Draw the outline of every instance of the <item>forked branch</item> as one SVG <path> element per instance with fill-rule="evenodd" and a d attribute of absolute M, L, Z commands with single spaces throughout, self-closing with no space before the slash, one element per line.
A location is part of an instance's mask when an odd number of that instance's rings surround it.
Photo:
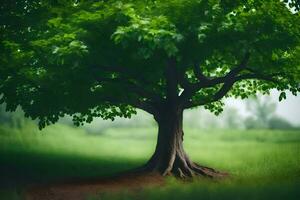
<path fill-rule="evenodd" d="M 253 79 L 262 80 L 270 82 L 278 83 L 278 80 L 274 77 L 282 75 L 279 73 L 275 73 L 271 75 L 267 76 L 262 74 L 256 73 L 247 73 L 249 74 L 244 74 L 236 76 L 223 84 L 221 88 L 210 98 L 202 99 L 196 102 L 189 101 L 185 103 L 184 107 L 187 108 L 197 107 L 198 106 L 203 105 L 217 101 L 221 99 L 228 93 L 235 83 L 242 80 Z"/>
<path fill-rule="evenodd" d="M 206 88 L 213 87 L 219 84 L 223 84 L 222 88 L 223 88 L 217 96 L 216 98 L 224 93 L 229 88 L 234 84 L 234 81 L 237 75 L 245 69 L 246 69 L 250 56 L 250 52 L 246 52 L 240 64 L 235 67 L 229 72 L 224 76 L 220 77 L 213 78 L 205 76 L 201 70 L 199 64 L 194 64 L 194 73 L 198 80 L 198 82 L 185 89 L 181 96 L 181 101 L 184 105 L 193 95 L 194 97 L 195 93 L 201 89 Z"/>

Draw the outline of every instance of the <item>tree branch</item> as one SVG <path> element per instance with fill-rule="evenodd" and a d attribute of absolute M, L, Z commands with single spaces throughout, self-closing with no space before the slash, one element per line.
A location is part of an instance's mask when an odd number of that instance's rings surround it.
<path fill-rule="evenodd" d="M 199 62 L 195 62 L 193 66 L 193 70 L 194 74 L 199 81 L 201 83 L 208 82 L 209 80 L 209 78 L 203 74 L 200 68 L 200 66 Z"/>
<path fill-rule="evenodd" d="M 237 76 L 236 76 L 223 84 L 223 86 L 210 98 L 201 100 L 195 103 L 190 101 L 185 104 L 184 107 L 185 108 L 190 108 L 198 106 L 203 105 L 217 101 L 223 98 L 230 90 L 235 83 L 242 80 L 251 79 L 256 79 L 261 80 L 278 83 L 278 80 L 274 79 L 275 76 L 282 75 L 279 73 L 275 73 L 271 75 L 267 76 L 262 74 L 254 73 L 247 73 L 249 74 L 245 74 Z"/>
<path fill-rule="evenodd" d="M 153 115 L 156 115 L 158 111 L 157 110 L 155 106 L 153 104 L 145 102 L 135 102 L 137 103 L 133 103 L 132 106 L 138 108 L 147 112 Z"/>
<path fill-rule="evenodd" d="M 101 96 L 101 98 L 100 99 L 109 103 L 116 104 L 126 104 L 134 107 L 145 111 L 153 115 L 157 113 L 157 110 L 154 104 L 150 102 L 141 101 L 137 99 L 135 100 L 127 100 L 123 101 L 119 99 L 114 97 L 110 97 L 106 95 L 107 96 Z"/>
<path fill-rule="evenodd" d="M 107 83 L 114 84 L 118 84 L 118 87 L 125 87 L 124 90 L 124 92 L 129 92 L 134 93 L 141 96 L 142 97 L 151 99 L 153 98 L 152 94 L 151 94 L 145 90 L 141 87 L 135 84 L 129 80 L 123 79 L 118 77 L 116 78 L 109 78 L 99 77 L 95 76 L 95 80 L 99 82 L 100 83 L 106 82 Z"/>
<path fill-rule="evenodd" d="M 221 77 L 217 77 L 212 79 L 208 77 L 205 76 L 201 71 L 199 67 L 199 64 L 195 64 L 194 67 L 194 71 L 195 75 L 199 81 L 198 83 L 193 84 L 182 93 L 181 98 L 181 102 L 183 103 L 189 99 L 199 90 L 203 88 L 213 87 L 214 86 L 219 84 L 230 85 L 234 78 L 242 71 L 247 68 L 246 67 L 250 57 L 250 53 L 246 52 L 242 60 L 239 65 L 234 68 L 228 73 L 225 76 Z"/>
<path fill-rule="evenodd" d="M 183 70 L 181 71 L 179 71 L 178 74 L 178 80 L 181 87 L 182 85 L 182 88 L 186 89 L 184 90 L 191 88 L 193 84 L 189 82 L 187 78 L 185 76 L 185 71 Z"/>
<path fill-rule="evenodd" d="M 218 77 L 210 80 L 207 84 L 208 85 L 204 85 L 201 87 L 211 87 L 215 85 L 227 82 L 229 82 L 242 71 L 245 69 L 246 69 L 247 65 L 248 62 L 250 57 L 250 53 L 248 51 L 244 56 L 242 60 L 239 65 L 234 68 L 228 73 L 224 76 L 222 77 Z"/>
<path fill-rule="evenodd" d="M 146 98 L 146 100 L 141 100 L 137 99 L 135 100 L 131 100 L 127 102 L 123 102 L 123 103 L 127 103 L 132 106 L 143 110 L 153 115 L 157 113 L 156 103 L 154 102 L 159 102 L 162 100 L 159 95 L 154 92 L 145 89 L 143 86 L 139 85 L 133 81 L 131 81 L 129 77 L 121 77 L 122 72 L 127 72 L 123 70 L 126 69 L 117 65 L 112 65 L 114 66 L 105 66 L 97 67 L 93 66 L 89 68 L 91 68 L 92 75 L 96 81 L 100 83 L 107 82 L 105 83 L 111 84 L 115 84 L 119 87 L 124 87 L 124 92 L 134 94 L 140 97 L 142 98 L 140 99 Z M 118 75 L 119 76 L 110 78 L 106 77 L 102 77 L 98 76 L 99 72 L 103 71 L 102 72 L 114 73 L 118 73 Z M 109 101 L 118 102 L 118 99 L 113 100 L 109 98 Z M 140 81 L 140 79 L 137 80 Z"/>
<path fill-rule="evenodd" d="M 125 87 L 124 90 L 124 91 L 137 94 L 138 95 L 145 98 L 156 101 L 160 101 L 161 99 L 159 96 L 159 95 L 152 91 L 146 90 L 144 86 L 139 85 L 133 81 L 131 81 L 129 77 L 122 77 L 120 76 L 124 73 L 117 73 L 119 74 L 115 77 L 110 77 L 112 78 L 106 77 L 101 77 L 98 75 L 103 69 L 104 68 L 104 71 L 107 72 L 105 68 L 103 67 L 99 68 L 100 67 L 91 67 L 91 74 L 94 79 L 99 82 L 105 82 L 110 84 L 114 84 L 118 83 L 119 87 Z M 119 69 L 122 67 L 115 66 L 113 67 L 105 67 L 110 69 L 114 68 Z M 108 71 L 109 73 L 113 73 L 113 71 Z"/>

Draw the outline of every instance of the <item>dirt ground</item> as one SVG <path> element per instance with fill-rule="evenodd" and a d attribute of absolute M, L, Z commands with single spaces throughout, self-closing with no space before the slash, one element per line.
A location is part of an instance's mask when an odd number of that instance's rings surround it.
<path fill-rule="evenodd" d="M 150 186 L 156 186 L 163 185 L 164 181 L 163 177 L 158 174 L 149 173 L 147 174 L 127 174 L 119 175 L 114 177 L 98 179 L 73 182 L 61 183 L 54 184 L 41 186 L 33 186 L 27 189 L 24 194 L 26 200 L 83 200 L 90 196 L 99 195 L 101 198 L 101 193 L 110 192 L 117 192 L 123 190 L 139 190 L 145 187 Z"/>

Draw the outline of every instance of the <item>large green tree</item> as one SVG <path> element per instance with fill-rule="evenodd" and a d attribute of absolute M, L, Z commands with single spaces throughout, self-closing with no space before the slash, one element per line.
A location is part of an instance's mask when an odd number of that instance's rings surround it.
<path fill-rule="evenodd" d="M 130 117 L 139 108 L 153 115 L 158 125 L 158 138 L 155 152 L 143 169 L 147 171 L 156 171 L 164 175 L 173 174 L 182 177 L 200 175 L 212 177 L 220 175 L 216 170 L 196 164 L 190 160 L 183 148 L 183 136 L 182 119 L 184 110 L 202 105 L 218 115 L 222 110 L 222 97 L 238 97 L 245 98 L 258 92 L 268 93 L 272 88 L 282 91 L 280 98 L 285 98 L 284 90 L 289 90 L 296 95 L 299 90 L 300 42 L 300 30 L 299 1 L 261 0 L 155 0 L 104 0 L 100 1 L 92 0 L 35 0 L 29 1 L 25 0 L 11 1 L 5 0 L 0 6 L 1 55 L 0 60 L 0 83 L 1 103 L 6 102 L 8 111 L 13 111 L 20 105 L 27 116 L 39 120 L 40 129 L 59 120 L 60 116 L 71 115 L 76 125 L 81 125 L 85 122 L 90 122 L 96 117 L 113 120 L 115 116 Z"/>

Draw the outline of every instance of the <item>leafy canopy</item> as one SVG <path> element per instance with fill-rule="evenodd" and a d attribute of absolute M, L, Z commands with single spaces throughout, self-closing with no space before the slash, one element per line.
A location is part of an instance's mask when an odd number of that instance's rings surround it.
<path fill-rule="evenodd" d="M 282 91 L 280 99 L 285 98 L 284 90 L 289 90 L 296 95 L 299 90 L 300 42 L 300 30 L 299 1 L 261 0 L 168 0 L 138 0 L 111 1 L 63 0 L 50 1 L 44 0 L 5 1 L 0 6 L 0 43 L 0 103 L 6 102 L 8 111 L 13 111 L 20 105 L 28 117 L 39 120 L 41 128 L 56 121 L 65 115 L 72 115 L 76 125 L 92 121 L 95 116 L 113 120 L 115 116 L 128 117 L 135 113 L 135 108 L 140 108 L 155 115 L 162 106 L 175 102 L 183 109 L 203 105 L 217 114 L 222 111 L 222 98 L 231 96 L 245 98 L 259 91 L 266 93 L 273 88 Z"/>

